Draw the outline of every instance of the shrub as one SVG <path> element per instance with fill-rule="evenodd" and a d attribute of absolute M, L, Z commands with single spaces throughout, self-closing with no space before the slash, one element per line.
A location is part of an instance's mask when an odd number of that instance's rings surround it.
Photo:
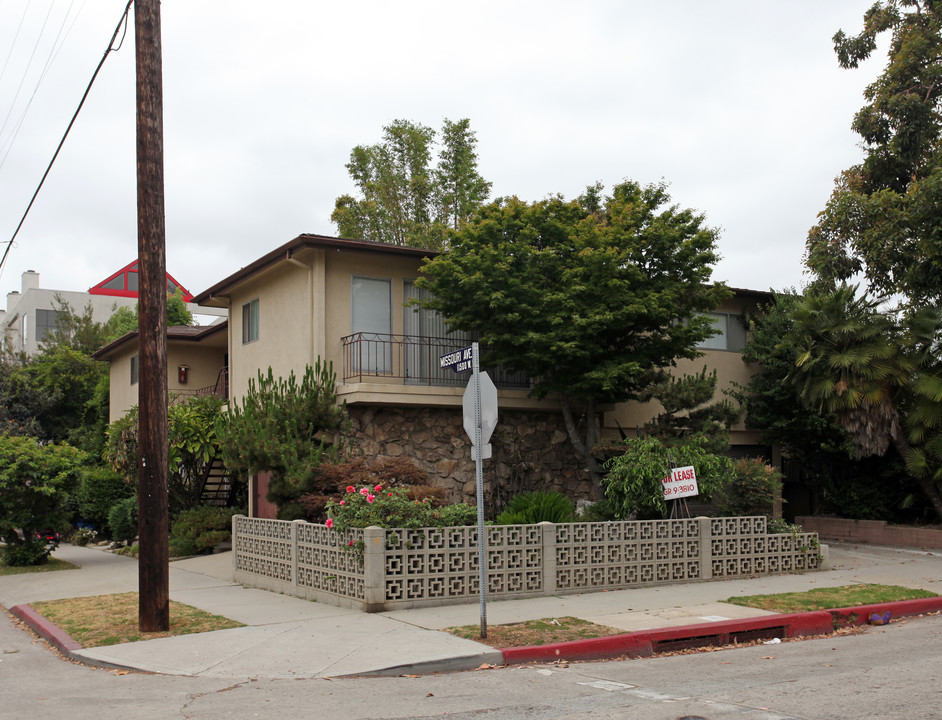
<path fill-rule="evenodd" d="M 106 467 L 97 466 L 82 468 L 77 495 L 79 516 L 84 520 L 90 523 L 103 532 L 107 530 L 109 514 L 112 507 L 120 500 L 133 496 L 135 491 L 133 484 L 129 484 L 122 475 Z"/>
<path fill-rule="evenodd" d="M 138 502 L 136 497 L 130 497 L 121 500 L 114 504 L 108 514 L 108 524 L 111 536 L 117 541 L 129 544 L 138 536 Z"/>
<path fill-rule="evenodd" d="M 82 527 L 77 529 L 76 529 L 70 538 L 70 542 L 74 545 L 83 547 L 87 545 L 96 538 L 96 534 L 94 530 L 86 527 Z"/>
<path fill-rule="evenodd" d="M 611 504 L 617 518 L 624 519 L 634 515 L 644 518 L 660 518 L 665 516 L 667 509 L 662 487 L 662 480 L 668 477 L 673 466 L 691 466 L 695 467 L 700 498 L 708 502 L 714 493 L 726 483 L 731 469 L 731 461 L 726 457 L 716 455 L 709 451 L 709 440 L 698 436 L 687 437 L 680 444 L 668 446 L 656 438 L 648 436 L 625 440 L 625 454 L 608 461 L 609 474 L 602 481 L 606 497 Z"/>
<path fill-rule="evenodd" d="M 429 498 L 419 500 L 411 497 L 408 488 L 397 488 L 387 489 L 378 484 L 373 486 L 364 485 L 358 490 L 349 485 L 341 500 L 330 500 L 327 505 L 328 526 L 341 531 L 351 528 L 361 528 L 372 526 L 392 528 L 444 527 L 459 524 L 471 524 L 476 518 L 476 508 L 461 503 L 437 509 Z"/>
<path fill-rule="evenodd" d="M 601 522 L 610 521 L 615 519 L 615 514 L 610 502 L 608 499 L 604 498 L 589 505 L 584 509 L 583 513 L 576 518 L 578 522 Z"/>
<path fill-rule="evenodd" d="M 0 536 L 6 538 L 7 544 L 3 550 L 5 563 L 11 565 L 30 565 L 43 563 L 51 552 L 45 542 L 35 538 L 35 533 L 48 530 L 60 530 L 68 524 L 67 500 L 74 493 L 78 483 L 78 473 L 85 455 L 71 446 L 60 444 L 41 445 L 35 438 L 0 435 Z M 16 529 L 22 530 L 22 535 L 16 534 Z"/>
<path fill-rule="evenodd" d="M 769 466 L 762 458 L 744 458 L 734 461 L 729 481 L 720 493 L 720 507 L 723 514 L 729 516 L 738 516 L 759 515 L 772 516 L 775 496 L 781 492 L 782 480 L 781 472 Z"/>
<path fill-rule="evenodd" d="M 20 543 L 7 545 L 3 547 L 3 564 L 10 566 L 30 566 L 39 565 L 45 562 L 53 550 L 44 541 L 33 538 L 29 538 Z"/>
<path fill-rule="evenodd" d="M 311 483 L 311 491 L 301 495 L 297 500 L 304 510 L 304 518 L 318 522 L 325 517 L 327 502 L 341 499 L 346 487 L 381 486 L 388 489 L 396 487 L 410 487 L 411 498 L 422 500 L 429 496 L 437 507 L 443 504 L 443 490 L 429 486 L 429 475 L 407 457 L 366 460 L 361 458 L 335 463 L 324 463 L 315 470 Z M 283 517 L 279 512 L 279 517 L 283 519 L 294 519 Z"/>
<path fill-rule="evenodd" d="M 231 521 L 233 516 L 244 512 L 244 510 L 211 506 L 203 506 L 180 512 L 172 523 L 169 542 L 171 555 L 179 557 L 200 554 L 209 554 L 217 544 L 231 539 Z"/>
<path fill-rule="evenodd" d="M 512 498 L 503 512 L 496 518 L 495 523 L 500 525 L 515 524 L 533 524 L 541 522 L 547 522 L 560 523 L 571 522 L 574 516 L 574 505 L 567 497 L 556 491 L 520 492 Z"/>

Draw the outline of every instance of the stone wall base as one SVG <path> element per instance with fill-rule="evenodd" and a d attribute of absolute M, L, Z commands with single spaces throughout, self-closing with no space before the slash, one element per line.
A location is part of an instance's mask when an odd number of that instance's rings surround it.
<path fill-rule="evenodd" d="M 354 406 L 349 408 L 355 444 L 365 457 L 386 458 L 407 457 L 429 473 L 431 484 L 444 489 L 450 502 L 476 503 L 475 464 L 471 457 L 471 443 L 464 429 L 461 408 L 371 407 Z M 591 481 L 568 438 L 561 414 L 502 410 L 497 428 L 492 437 L 493 457 L 484 461 L 484 476 L 486 508 L 491 514 L 502 509 L 515 493 L 530 490 L 558 490 L 574 500 L 592 498 Z"/>

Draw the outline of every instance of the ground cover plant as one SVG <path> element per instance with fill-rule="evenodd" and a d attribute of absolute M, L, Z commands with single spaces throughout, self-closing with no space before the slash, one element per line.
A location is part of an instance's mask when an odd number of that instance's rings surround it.
<path fill-rule="evenodd" d="M 819 588 L 802 592 L 732 597 L 727 600 L 728 603 L 783 613 L 803 612 L 852 607 L 921 598 L 936 597 L 935 593 L 923 590 L 876 584 L 858 584 L 827 588 Z"/>
<path fill-rule="evenodd" d="M 180 603 L 170 601 L 170 627 L 168 631 L 142 633 L 138 628 L 138 593 L 131 593 L 67 599 L 32 603 L 33 608 L 60 627 L 84 647 L 97 647 L 179 635 L 242 627 L 242 623 Z"/>

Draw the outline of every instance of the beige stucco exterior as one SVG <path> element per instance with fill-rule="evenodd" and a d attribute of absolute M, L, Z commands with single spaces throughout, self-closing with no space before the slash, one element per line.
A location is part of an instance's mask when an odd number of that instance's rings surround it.
<path fill-rule="evenodd" d="M 338 378 L 337 393 L 349 405 L 460 407 L 464 388 L 404 384 L 397 357 L 388 375 L 343 378 L 343 338 L 352 332 L 352 281 L 356 277 L 391 281 L 391 331 L 394 336 L 404 334 L 404 283 L 418 277 L 424 254 L 434 253 L 317 236 L 301 236 L 194 298 L 199 304 L 230 308 L 229 356 L 232 398 L 244 396 L 250 380 L 271 367 L 275 376 L 300 375 L 320 357 L 332 363 Z M 718 370 L 718 394 L 736 383 L 745 384 L 755 369 L 744 363 L 740 351 L 705 350 L 702 358 L 678 361 L 675 373 L 699 372 L 705 364 L 709 371 Z M 642 425 L 661 410 L 657 404 L 624 403 L 604 413 L 603 432 L 609 437 L 616 438 L 620 428 L 629 432 Z M 509 410 L 558 411 L 559 405 L 551 399 L 540 401 L 528 397 L 525 390 L 499 390 L 500 408 Z M 259 302 L 259 338 L 251 342 L 242 342 L 242 307 L 256 298 Z M 739 291 L 716 311 L 738 316 L 758 302 L 765 294 L 751 291 Z M 733 432 L 733 444 L 754 444 L 759 440 L 741 425 Z"/>
<path fill-rule="evenodd" d="M 216 385 L 221 370 L 225 369 L 227 348 L 227 332 L 224 326 L 215 329 L 211 327 L 202 329 L 192 328 L 182 331 L 192 336 L 185 339 L 174 337 L 174 328 L 169 329 L 167 346 L 168 390 L 170 396 L 184 397 L 194 395 L 199 391 Z M 131 371 L 132 357 L 139 357 L 139 347 L 136 333 L 132 333 L 96 353 L 98 359 L 107 360 L 110 365 L 110 387 L 109 422 L 117 420 L 138 403 L 139 382 L 132 382 Z M 186 383 L 180 382 L 180 367 L 186 367 Z"/>

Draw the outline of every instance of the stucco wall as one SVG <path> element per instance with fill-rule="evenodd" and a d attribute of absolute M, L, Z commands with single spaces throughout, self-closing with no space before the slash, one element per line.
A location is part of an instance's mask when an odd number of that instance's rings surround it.
<path fill-rule="evenodd" d="M 299 377 L 303 375 L 306 365 L 311 364 L 312 326 L 308 312 L 311 297 L 310 270 L 287 263 L 283 263 L 241 286 L 231 297 L 230 332 L 230 385 L 232 398 L 241 398 L 247 393 L 249 379 L 255 380 L 260 369 L 264 375 L 271 366 L 275 377 L 287 378 L 292 371 Z M 252 342 L 242 343 L 242 307 L 256 297 L 259 301 L 259 339 Z"/>

